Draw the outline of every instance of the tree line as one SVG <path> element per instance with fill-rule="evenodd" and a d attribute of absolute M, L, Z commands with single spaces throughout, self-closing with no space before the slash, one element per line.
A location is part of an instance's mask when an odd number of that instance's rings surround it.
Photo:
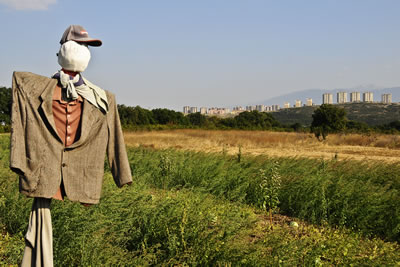
<path fill-rule="evenodd" d="M 241 113 L 235 117 L 225 118 L 204 115 L 198 112 L 189 114 L 185 116 L 182 112 L 171 110 L 164 108 L 160 108 L 149 110 L 142 108 L 139 106 L 134 107 L 122 105 L 118 105 L 118 110 L 121 122 L 124 128 L 132 129 L 149 126 L 166 126 L 166 128 L 195 128 L 218 129 L 238 129 L 261 130 L 270 130 L 284 128 L 271 114 L 263 112 L 254 111 Z"/>
<path fill-rule="evenodd" d="M 163 129 L 186 128 L 221 129 L 265 130 L 284 131 L 309 132 L 314 133 L 317 138 L 325 139 L 328 134 L 344 132 L 365 133 L 377 132 L 378 133 L 400 133 L 400 120 L 378 126 L 370 126 L 365 123 L 348 120 L 344 109 L 333 105 L 328 105 L 324 104 L 315 110 L 311 126 L 296 123 L 289 125 L 284 125 L 274 118 L 273 113 L 260 112 L 256 111 L 246 111 L 241 113 L 234 117 L 223 118 L 214 116 L 208 116 L 198 113 L 192 113 L 185 116 L 182 112 L 171 110 L 164 108 L 158 108 L 150 110 L 137 106 L 118 105 L 118 110 L 121 122 L 124 129 L 136 130 L 141 129 Z M 12 101 L 11 88 L 4 87 L 0 87 L 0 132 L 9 132 L 11 120 L 10 118 Z"/>

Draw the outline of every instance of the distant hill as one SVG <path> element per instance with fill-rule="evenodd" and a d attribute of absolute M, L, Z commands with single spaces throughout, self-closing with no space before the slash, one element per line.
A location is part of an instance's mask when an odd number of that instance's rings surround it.
<path fill-rule="evenodd" d="M 345 109 L 347 114 L 347 119 L 366 123 L 369 125 L 380 125 L 389 123 L 396 120 L 400 120 L 400 103 L 387 104 L 377 103 L 349 103 L 336 105 Z M 276 112 L 271 113 L 277 120 L 283 124 L 290 125 L 295 123 L 299 123 L 305 126 L 310 126 L 312 121 L 312 115 L 314 111 L 318 106 L 314 106 L 310 107 L 306 107 L 282 109 Z"/>
<path fill-rule="evenodd" d="M 392 102 L 400 102 L 400 87 L 387 88 L 377 89 L 367 88 L 365 87 L 363 88 L 337 89 L 333 90 L 313 89 L 305 90 L 291 93 L 276 97 L 271 98 L 266 100 L 260 100 L 259 102 L 249 104 L 252 105 L 260 104 L 267 105 L 271 105 L 278 104 L 281 108 L 285 102 L 289 102 L 292 107 L 296 100 L 300 100 L 305 104 L 307 98 L 312 98 L 314 104 L 318 105 L 322 103 L 322 95 L 325 93 L 333 93 L 334 103 L 336 103 L 336 96 L 337 92 L 341 91 L 348 92 L 348 102 L 350 99 L 350 92 L 356 91 L 361 93 L 361 101 L 362 99 L 362 92 L 372 92 L 374 95 L 374 101 L 381 101 L 381 95 L 385 93 L 392 93 Z"/>

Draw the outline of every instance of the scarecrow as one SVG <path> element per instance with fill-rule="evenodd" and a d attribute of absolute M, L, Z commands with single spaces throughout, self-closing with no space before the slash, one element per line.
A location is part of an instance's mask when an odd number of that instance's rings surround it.
<path fill-rule="evenodd" d="M 88 205 L 99 203 L 103 178 L 105 154 L 107 154 L 111 170 L 115 183 L 119 187 L 132 182 L 131 172 L 126 151 L 115 98 L 113 94 L 100 88 L 83 77 L 82 73 L 88 65 L 91 56 L 88 46 L 102 46 L 101 40 L 90 37 L 85 29 L 79 25 L 71 25 L 65 31 L 60 41 L 61 47 L 57 54 L 59 63 L 62 68 L 50 78 L 27 72 L 14 72 L 13 77 L 12 130 L 11 137 L 10 168 L 19 175 L 19 189 L 21 193 L 34 199 L 25 240 L 25 248 L 21 266 L 53 266 L 52 230 L 50 204 L 52 199 L 63 200 L 66 196 L 69 200 Z"/>

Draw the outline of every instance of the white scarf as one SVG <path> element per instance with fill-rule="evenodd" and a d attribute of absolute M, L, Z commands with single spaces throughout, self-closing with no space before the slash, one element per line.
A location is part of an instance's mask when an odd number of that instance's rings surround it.
<path fill-rule="evenodd" d="M 107 96 L 104 90 L 97 86 L 91 83 L 91 82 L 81 76 L 81 74 L 77 74 L 73 79 L 70 78 L 72 77 L 61 70 L 57 72 L 51 77 L 58 79 L 60 83 L 62 88 L 66 90 L 67 100 L 73 100 L 77 99 L 79 95 L 86 99 L 90 103 L 101 110 L 106 113 L 108 112 L 108 103 Z M 81 77 L 82 77 L 83 81 L 79 82 Z"/>

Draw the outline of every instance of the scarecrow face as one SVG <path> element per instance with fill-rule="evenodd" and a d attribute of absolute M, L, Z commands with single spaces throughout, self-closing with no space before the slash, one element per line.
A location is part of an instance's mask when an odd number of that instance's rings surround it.
<path fill-rule="evenodd" d="M 90 60 L 91 56 L 89 49 L 87 45 L 82 43 L 78 43 L 74 41 L 68 41 L 63 43 L 59 50 L 58 57 L 58 63 L 63 69 L 75 72 L 83 72 L 87 67 Z"/>

